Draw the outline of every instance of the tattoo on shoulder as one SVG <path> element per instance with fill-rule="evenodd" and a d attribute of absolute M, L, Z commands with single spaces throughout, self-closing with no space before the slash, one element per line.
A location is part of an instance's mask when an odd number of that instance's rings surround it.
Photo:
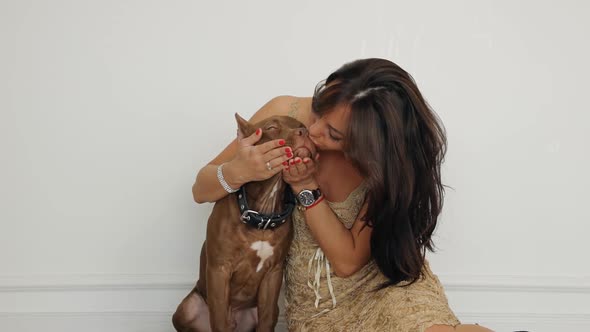
<path fill-rule="evenodd" d="M 297 100 L 293 102 L 289 105 L 288 117 L 289 116 L 296 119 L 297 119 L 297 115 L 299 108 L 299 103 Z"/>

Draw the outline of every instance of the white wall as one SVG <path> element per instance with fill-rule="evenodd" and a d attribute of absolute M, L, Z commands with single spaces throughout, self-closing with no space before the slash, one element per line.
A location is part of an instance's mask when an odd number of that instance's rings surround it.
<path fill-rule="evenodd" d="M 590 330 L 590 265 L 587 257 L 588 211 L 590 120 L 587 106 L 590 48 L 588 44 L 590 4 L 580 1 L 265 1 L 249 2 L 209 1 L 0 1 L 0 331 L 171 331 L 170 315 L 197 278 L 199 251 L 211 206 L 193 203 L 190 189 L 198 169 L 215 156 L 235 135 L 234 111 L 248 117 L 271 97 L 284 94 L 310 96 L 316 83 L 345 62 L 364 57 L 384 57 L 395 61 L 414 76 L 420 89 L 442 119 L 448 133 L 449 149 L 443 171 L 444 183 L 450 186 L 436 239 L 439 251 L 429 259 L 447 289 L 452 307 L 464 322 L 479 322 L 500 331 L 526 330 L 543 331 Z"/>

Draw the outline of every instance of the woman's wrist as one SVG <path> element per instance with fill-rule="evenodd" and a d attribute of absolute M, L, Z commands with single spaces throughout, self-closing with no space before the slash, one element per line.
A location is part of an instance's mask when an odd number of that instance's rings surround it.
<path fill-rule="evenodd" d="M 243 185 L 248 182 L 244 178 L 239 171 L 240 167 L 236 167 L 234 160 L 224 163 L 223 170 L 223 175 L 225 180 L 230 187 L 235 189 L 239 189 Z"/>
<path fill-rule="evenodd" d="M 313 190 L 319 188 L 319 186 L 315 180 L 309 180 L 311 181 L 302 182 L 295 184 L 291 184 L 291 187 L 294 193 L 297 194 L 303 190 L 305 189 L 309 190 Z"/>
<path fill-rule="evenodd" d="M 321 202 L 324 200 L 325 196 L 323 195 L 321 195 L 314 203 L 309 206 L 308 205 L 305 209 L 306 211 L 309 210 L 315 206 L 316 206 Z"/>

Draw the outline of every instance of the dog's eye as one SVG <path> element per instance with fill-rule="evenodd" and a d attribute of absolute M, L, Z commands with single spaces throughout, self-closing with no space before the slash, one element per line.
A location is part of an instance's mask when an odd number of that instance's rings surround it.
<path fill-rule="evenodd" d="M 279 128 L 275 126 L 274 126 L 269 126 L 264 129 L 266 130 L 275 130 Z"/>

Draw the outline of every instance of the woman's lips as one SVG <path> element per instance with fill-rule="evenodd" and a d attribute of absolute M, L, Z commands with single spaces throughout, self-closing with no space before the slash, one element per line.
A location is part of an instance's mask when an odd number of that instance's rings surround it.
<path fill-rule="evenodd" d="M 316 150 L 318 149 L 318 145 L 316 141 L 316 139 L 311 136 L 309 136 L 309 139 L 312 144 Z"/>
<path fill-rule="evenodd" d="M 309 140 L 315 145 L 317 145 L 315 140 L 312 136 L 308 136 Z"/>

